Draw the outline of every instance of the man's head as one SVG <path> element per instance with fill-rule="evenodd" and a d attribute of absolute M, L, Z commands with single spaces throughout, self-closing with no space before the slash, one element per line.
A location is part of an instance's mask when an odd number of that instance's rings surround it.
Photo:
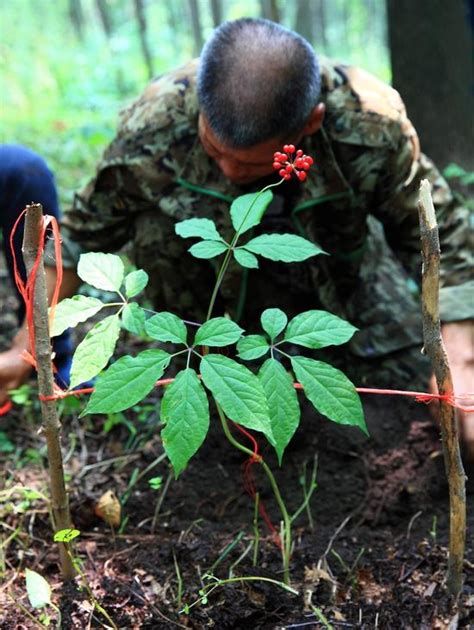
<path fill-rule="evenodd" d="M 203 49 L 198 74 L 198 95 L 201 113 L 200 134 L 206 149 L 205 137 L 215 147 L 237 153 L 242 157 L 258 147 L 269 148 L 269 161 L 271 171 L 271 155 L 284 143 L 298 141 L 307 133 L 314 133 L 321 124 L 323 111 L 317 105 L 320 92 L 320 73 L 317 59 L 310 45 L 297 34 L 268 20 L 244 18 L 222 24 L 215 32 Z M 226 175 L 238 182 L 249 177 L 233 177 L 219 164 Z M 315 125 L 316 109 L 318 121 Z"/>

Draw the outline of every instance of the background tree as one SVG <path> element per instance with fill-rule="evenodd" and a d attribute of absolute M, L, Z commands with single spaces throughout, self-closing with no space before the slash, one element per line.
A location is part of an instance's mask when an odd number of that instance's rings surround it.
<path fill-rule="evenodd" d="M 147 70 L 148 76 L 150 79 L 154 76 L 152 57 L 147 38 L 147 21 L 144 0 L 134 0 L 134 4 L 135 12 L 138 24 L 139 34 L 142 52 Z"/>
<path fill-rule="evenodd" d="M 213 23 L 214 27 L 219 26 L 223 20 L 222 21 L 223 16 L 222 5 L 221 0 L 210 0 L 210 4 Z"/>
<path fill-rule="evenodd" d="M 407 106 L 408 113 L 420 136 L 422 148 L 441 168 L 451 162 L 456 162 L 469 170 L 474 170 L 473 103 L 473 8 L 468 0 L 416 0 L 388 0 L 388 17 L 389 37 L 394 87 L 399 91 Z"/>
<path fill-rule="evenodd" d="M 204 43 L 202 33 L 200 14 L 199 7 L 197 0 L 189 0 L 189 6 L 191 21 L 192 30 L 194 39 L 194 51 L 195 57 L 199 55 Z"/>

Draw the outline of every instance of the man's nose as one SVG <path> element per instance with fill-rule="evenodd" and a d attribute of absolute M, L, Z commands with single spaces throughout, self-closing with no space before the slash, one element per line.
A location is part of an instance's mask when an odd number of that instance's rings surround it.
<path fill-rule="evenodd" d="M 232 180 L 233 179 L 241 177 L 243 173 L 243 170 L 241 165 L 235 161 L 227 158 L 222 158 L 218 160 L 218 165 L 220 169 L 226 177 Z"/>

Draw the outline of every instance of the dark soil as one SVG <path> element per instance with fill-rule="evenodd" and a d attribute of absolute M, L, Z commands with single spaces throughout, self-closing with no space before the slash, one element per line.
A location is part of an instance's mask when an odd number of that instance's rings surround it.
<path fill-rule="evenodd" d="M 259 520 L 260 539 L 256 563 L 253 567 L 254 505 L 243 486 L 243 457 L 227 443 L 216 421 L 205 445 L 177 481 L 170 479 L 166 492 L 151 489 L 147 480 L 160 475 L 165 485 L 170 473 L 165 459 L 132 485 L 135 478 L 162 453 L 155 399 L 142 409 L 116 416 L 116 424 L 102 416 L 80 419 L 72 403 L 63 415 L 65 455 L 73 521 L 81 533 L 75 548 L 93 595 L 119 628 L 213 628 L 217 629 L 364 628 L 400 629 L 467 628 L 474 624 L 474 574 L 472 537 L 474 518 L 472 494 L 468 495 L 469 517 L 464 590 L 458 607 L 447 597 L 445 587 L 449 507 L 439 435 L 425 406 L 402 398 L 366 397 L 364 402 L 371 439 L 366 439 L 360 431 L 334 424 L 322 418 L 309 406 L 304 408 L 303 421 L 278 470 L 275 455 L 262 444 L 265 459 L 275 471 L 283 495 L 292 513 L 303 501 L 301 479 L 305 465 L 308 478 L 317 454 L 317 487 L 310 505 L 312 528 L 305 510 L 294 523 L 294 549 L 291 562 L 291 586 L 299 592 L 297 596 L 265 581 L 242 581 L 216 588 L 205 605 L 195 605 L 186 616 L 178 610 L 197 601 L 207 572 L 219 578 L 258 576 L 282 580 L 281 553 L 265 523 Z M 93 609 L 86 592 L 75 584 L 61 585 L 46 503 L 40 498 L 23 505 L 21 491 L 7 493 L 17 486 L 46 491 L 45 456 L 37 402 L 30 408 L 17 407 L 3 419 L 1 428 L 17 450 L 3 454 L 2 551 L 1 561 L 3 584 L 0 589 L 1 628 L 35 628 L 25 609 L 39 620 L 40 612 L 29 606 L 23 573 L 27 567 L 41 573 L 53 587 L 53 601 L 61 610 L 63 628 L 111 627 L 105 617 Z M 94 513 L 97 500 L 110 489 L 123 501 L 122 526 L 114 531 Z M 280 515 L 260 465 L 253 465 L 257 489 L 273 524 L 278 527 Z M 6 321 L 9 308 L 4 299 L 0 321 Z M 152 527 L 158 500 L 162 505 Z M 52 620 L 58 616 L 48 608 Z"/>

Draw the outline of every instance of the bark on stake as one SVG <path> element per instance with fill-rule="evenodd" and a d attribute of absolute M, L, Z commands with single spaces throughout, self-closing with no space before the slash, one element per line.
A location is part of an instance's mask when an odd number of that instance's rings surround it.
<path fill-rule="evenodd" d="M 63 466 L 60 439 L 60 425 L 55 400 L 40 400 L 44 434 L 46 439 L 49 469 L 53 524 L 55 531 L 71 528 L 68 498 L 65 487 Z M 40 396 L 50 396 L 54 395 L 51 355 L 52 351 L 49 334 L 48 315 L 48 303 L 43 260 L 43 256 L 37 269 L 33 300 L 33 318 L 35 330 L 35 352 L 37 364 L 38 385 Z M 43 214 L 41 204 L 32 204 L 27 207 L 22 251 L 26 269 L 29 276 L 34 266 L 39 248 L 43 245 L 40 241 L 42 230 L 42 222 Z M 59 548 L 61 569 L 64 580 L 72 579 L 76 574 L 70 557 L 64 543 L 59 543 Z"/>
<path fill-rule="evenodd" d="M 439 280 L 440 250 L 438 228 L 428 180 L 423 180 L 420 186 L 419 213 L 423 263 L 422 272 L 422 304 L 424 349 L 431 361 L 440 394 L 450 394 L 454 391 L 450 369 L 441 334 L 439 314 Z M 466 522 L 465 475 L 460 454 L 458 433 L 454 409 L 446 400 L 440 400 L 440 423 L 446 472 L 449 484 L 450 504 L 450 532 L 447 583 L 448 592 L 457 598 L 461 592 L 463 580 L 462 572 L 464 557 Z"/>

